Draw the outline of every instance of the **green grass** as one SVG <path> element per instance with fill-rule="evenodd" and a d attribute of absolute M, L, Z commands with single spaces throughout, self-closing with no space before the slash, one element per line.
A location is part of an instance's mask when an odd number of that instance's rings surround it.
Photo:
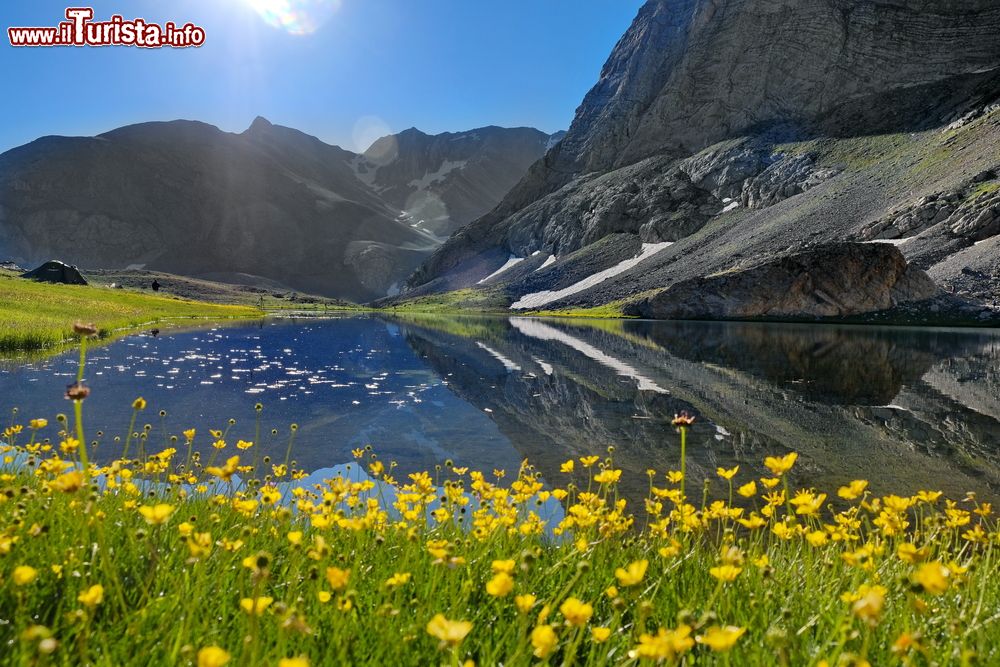
<path fill-rule="evenodd" d="M 444 293 L 427 295 L 413 298 L 401 303 L 381 309 L 386 312 L 412 313 L 459 313 L 471 311 L 482 312 L 507 312 L 509 301 L 500 290 L 488 288 L 482 289 L 466 288 Z"/>
<path fill-rule="evenodd" d="M 259 318 L 263 313 L 253 307 L 212 304 L 100 287 L 48 284 L 17 278 L 9 275 L 0 275 L 0 353 L 28 352 L 55 348 L 74 339 L 72 324 L 77 321 L 96 324 L 103 339 L 136 327 L 180 319 L 201 318 L 221 319 L 238 318 Z"/>

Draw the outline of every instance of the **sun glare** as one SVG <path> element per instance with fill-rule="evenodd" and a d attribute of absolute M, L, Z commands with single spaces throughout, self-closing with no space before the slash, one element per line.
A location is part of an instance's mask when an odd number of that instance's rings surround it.
<path fill-rule="evenodd" d="M 247 0 L 249 4 L 261 17 L 264 21 L 273 27 L 281 29 L 293 35 L 304 35 L 313 33 L 329 20 L 341 5 L 341 0 Z"/>

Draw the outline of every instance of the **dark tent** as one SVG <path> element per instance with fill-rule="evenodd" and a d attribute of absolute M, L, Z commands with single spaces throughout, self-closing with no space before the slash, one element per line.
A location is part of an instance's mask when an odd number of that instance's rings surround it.
<path fill-rule="evenodd" d="M 76 266 L 71 266 L 59 261 L 53 260 L 47 262 L 35 269 L 21 275 L 21 277 L 43 282 L 82 285 L 88 284 Z"/>

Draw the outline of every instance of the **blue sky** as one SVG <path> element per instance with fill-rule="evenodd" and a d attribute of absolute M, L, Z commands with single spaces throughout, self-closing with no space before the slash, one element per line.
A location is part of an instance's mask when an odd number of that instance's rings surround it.
<path fill-rule="evenodd" d="M 643 0 L 345 0 L 94 0 L 69 6 L 93 6 L 96 20 L 106 20 L 113 14 L 155 22 L 194 23 L 206 28 L 207 43 L 198 49 L 78 48 L 11 48 L 6 37 L 7 26 L 53 26 L 63 19 L 68 0 L 4 0 L 0 7 L 0 60 L 5 100 L 0 106 L 0 152 L 47 134 L 92 135 L 135 122 L 181 118 L 204 120 L 228 131 L 243 131 L 258 114 L 355 151 L 380 134 L 415 126 L 429 133 L 470 129 L 482 125 L 531 126 L 550 132 L 566 128 L 586 91 L 593 85 L 611 49 L 634 17 Z M 302 35 L 305 20 L 275 28 L 260 12 L 290 4 L 301 4 L 307 17 L 325 15 L 326 21 Z"/>

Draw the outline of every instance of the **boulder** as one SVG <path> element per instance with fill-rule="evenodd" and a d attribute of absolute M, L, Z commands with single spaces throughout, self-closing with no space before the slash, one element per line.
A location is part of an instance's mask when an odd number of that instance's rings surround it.
<path fill-rule="evenodd" d="M 814 246 L 804 251 L 765 262 L 756 266 L 683 281 L 637 303 L 633 308 L 634 314 L 657 319 L 807 319 L 856 316 L 888 309 L 903 303 L 933 298 L 940 291 L 924 272 L 909 266 L 900 251 L 891 244 L 833 243 Z"/>

